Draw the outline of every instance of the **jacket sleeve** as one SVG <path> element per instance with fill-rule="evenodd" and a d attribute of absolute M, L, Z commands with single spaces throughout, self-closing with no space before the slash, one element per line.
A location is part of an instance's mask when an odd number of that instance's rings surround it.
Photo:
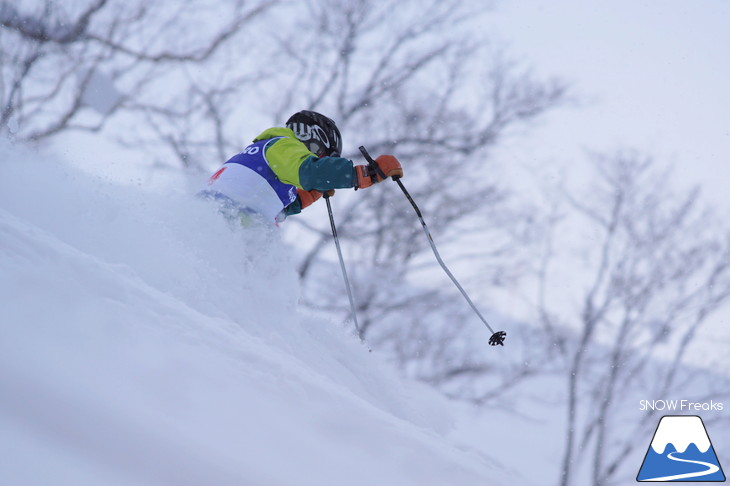
<path fill-rule="evenodd" d="M 315 189 L 323 192 L 328 190 L 342 188 L 350 188 L 355 186 L 357 179 L 352 161 L 341 157 L 326 157 L 318 158 L 312 155 L 301 164 L 299 171 L 301 186 L 304 190 L 310 190 Z"/>

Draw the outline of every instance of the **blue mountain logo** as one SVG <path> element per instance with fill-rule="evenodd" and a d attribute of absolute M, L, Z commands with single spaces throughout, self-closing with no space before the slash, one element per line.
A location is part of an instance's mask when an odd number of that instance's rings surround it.
<path fill-rule="evenodd" d="M 702 419 L 698 416 L 663 416 L 659 423 L 640 470 L 637 476 L 637 482 L 668 482 L 672 481 L 693 482 L 724 482 L 726 478 L 708 435 Z"/>

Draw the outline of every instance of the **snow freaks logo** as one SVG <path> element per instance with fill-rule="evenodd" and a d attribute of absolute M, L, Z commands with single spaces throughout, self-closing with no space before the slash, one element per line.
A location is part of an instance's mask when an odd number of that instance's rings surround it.
<path fill-rule="evenodd" d="M 637 477 L 638 482 L 667 482 L 671 481 L 702 482 L 724 482 L 726 478 L 723 471 L 702 420 L 699 416 L 664 416 L 660 421 L 649 447 Z"/>
<path fill-rule="evenodd" d="M 652 410 L 678 412 L 720 411 L 724 410 L 724 404 L 721 402 L 709 401 L 711 402 L 693 402 L 686 400 L 640 400 L 640 411 Z"/>

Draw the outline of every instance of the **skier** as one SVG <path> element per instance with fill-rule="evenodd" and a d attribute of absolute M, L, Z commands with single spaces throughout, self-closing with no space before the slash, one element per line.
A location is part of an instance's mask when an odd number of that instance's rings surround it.
<path fill-rule="evenodd" d="M 257 220 L 277 224 L 290 215 L 297 214 L 317 200 L 325 193 L 332 197 L 335 189 L 344 188 L 364 189 L 391 176 L 403 177 L 403 170 L 397 158 L 391 155 L 381 155 L 375 159 L 375 165 L 354 165 L 352 161 L 341 157 L 342 141 L 338 128 L 330 118 L 316 112 L 304 110 L 296 113 L 289 118 L 284 127 L 269 128 L 254 139 L 252 144 L 226 162 L 208 181 L 208 188 L 198 194 L 218 202 L 223 213 L 231 220 L 237 220 L 246 226 Z"/>

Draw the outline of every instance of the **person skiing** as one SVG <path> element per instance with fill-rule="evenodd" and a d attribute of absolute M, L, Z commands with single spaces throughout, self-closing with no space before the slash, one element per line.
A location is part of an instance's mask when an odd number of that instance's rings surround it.
<path fill-rule="evenodd" d="M 288 216 L 298 214 L 325 194 L 332 197 L 335 189 L 348 188 L 363 189 L 392 176 L 403 177 L 403 170 L 397 158 L 391 155 L 381 155 L 375 159 L 375 165 L 355 165 L 351 160 L 341 157 L 342 139 L 339 130 L 333 120 L 317 112 L 305 110 L 296 113 L 289 118 L 284 127 L 269 128 L 256 137 L 242 152 L 232 157 L 208 179 L 208 188 L 198 193 L 204 197 L 216 200 L 224 214 L 231 219 L 237 219 L 245 226 L 256 220 L 268 221 L 273 224 L 281 222 Z"/>

